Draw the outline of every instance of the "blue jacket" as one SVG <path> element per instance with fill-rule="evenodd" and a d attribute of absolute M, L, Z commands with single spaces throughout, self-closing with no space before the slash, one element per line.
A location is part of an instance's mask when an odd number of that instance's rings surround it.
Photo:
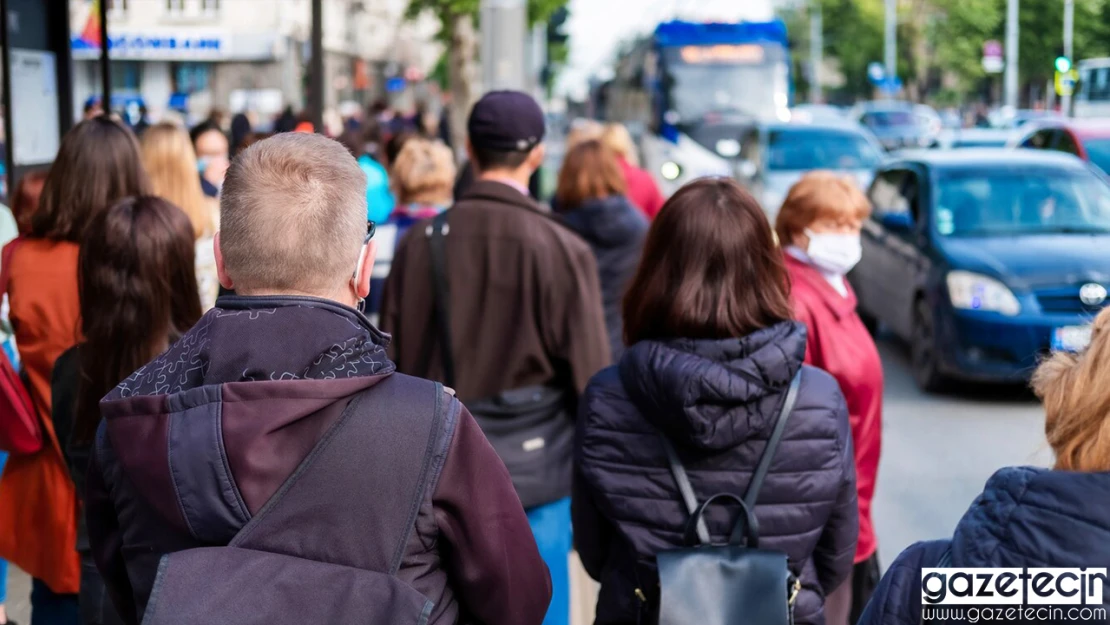
<path fill-rule="evenodd" d="M 1027 467 L 1012 467 L 999 470 L 988 481 L 982 494 L 976 499 L 957 526 L 952 539 L 918 543 L 909 547 L 896 559 L 879 584 L 858 625 L 919 625 L 921 621 L 921 569 L 936 566 L 945 550 L 950 548 L 951 567 L 1110 567 L 1110 473 L 1078 473 Z M 1104 604 L 1110 605 L 1110 584 L 1104 584 Z"/>
<path fill-rule="evenodd" d="M 363 155 L 357 160 L 367 179 L 367 190 L 366 194 L 368 206 L 367 220 L 380 224 L 387 220 L 394 209 L 395 201 L 389 187 L 389 180 L 387 170 L 379 163 L 368 155 Z"/>
<path fill-rule="evenodd" d="M 783 322 L 738 339 L 642 341 L 628 348 L 618 366 L 603 370 L 592 379 L 580 404 L 575 453 L 576 467 L 572 512 L 576 545 L 587 572 L 601 583 L 596 616 L 597 625 L 637 623 L 637 587 L 654 602 L 658 588 L 655 555 L 661 550 L 682 546 L 682 533 L 688 517 L 671 475 L 658 432 L 664 432 L 680 453 L 699 500 L 724 491 L 743 496 L 779 413 L 790 379 L 803 368 L 798 399 L 755 506 L 763 547 L 783 551 L 803 584 L 794 609 L 797 624 L 823 623 L 823 597 L 847 577 L 852 567 L 858 531 L 854 463 L 845 403 L 836 381 L 825 372 L 802 365 L 806 343 L 805 327 L 795 322 Z M 735 521 L 737 509 L 714 505 L 705 516 L 716 541 L 725 538 Z"/>

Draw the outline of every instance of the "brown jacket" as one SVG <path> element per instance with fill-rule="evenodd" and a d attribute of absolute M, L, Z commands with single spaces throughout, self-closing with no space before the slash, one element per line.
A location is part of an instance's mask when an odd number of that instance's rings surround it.
<path fill-rule="evenodd" d="M 593 374 L 611 363 L 596 262 L 588 243 L 547 215 L 541 206 L 508 185 L 492 181 L 477 181 L 451 210 L 445 248 L 457 395 L 463 402 L 489 398 L 503 391 L 550 382 L 581 394 Z M 394 335 L 390 354 L 401 372 L 442 381 L 443 369 L 437 346 L 426 371 L 417 371 L 427 341 L 439 341 L 433 319 L 433 293 L 427 228 L 429 220 L 414 225 L 397 246 L 390 276 L 384 288 L 381 321 L 382 329 Z"/>

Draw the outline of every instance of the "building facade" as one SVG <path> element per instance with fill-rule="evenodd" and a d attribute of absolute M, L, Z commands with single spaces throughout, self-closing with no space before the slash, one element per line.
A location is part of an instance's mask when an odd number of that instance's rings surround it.
<path fill-rule="evenodd" d="M 191 122 L 204 118 L 213 108 L 232 113 L 250 109 L 266 120 L 288 106 L 301 111 L 307 96 L 311 19 L 311 0 L 70 0 L 76 117 L 88 99 L 100 95 L 99 44 L 101 39 L 96 2 L 107 2 L 113 109 L 135 111 L 141 102 L 155 120 L 170 110 L 178 111 Z M 383 93 L 389 73 L 428 72 L 439 54 L 432 40 L 436 25 L 421 21 L 411 25 L 402 21 L 406 0 L 323 0 L 323 24 L 325 107 L 331 109 L 348 100 L 362 104 Z"/>

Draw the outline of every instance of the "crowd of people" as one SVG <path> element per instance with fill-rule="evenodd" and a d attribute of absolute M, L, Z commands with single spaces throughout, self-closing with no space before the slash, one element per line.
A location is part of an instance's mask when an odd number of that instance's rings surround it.
<path fill-rule="evenodd" d="M 744 558 L 744 549 L 713 550 L 718 543 L 774 555 L 787 572 L 779 592 L 746 593 L 754 578 L 732 577 L 733 588 L 693 581 L 780 608 L 798 624 L 918 623 L 921 566 L 1091 566 L 1109 557 L 1110 515 L 1090 501 L 1110 491 L 1107 425 L 1110 310 L 1097 318 L 1088 351 L 1048 358 L 1034 378 L 1056 467 L 1000 469 L 949 540 L 913 545 L 881 577 L 871 513 L 882 440 L 883 366 L 845 276 L 861 258 L 860 233 L 871 206 L 853 182 L 822 171 L 806 175 L 790 191 L 773 225 L 756 200 L 733 180 L 712 178 L 691 182 L 667 200 L 637 162 L 627 130 L 590 123 L 573 127 L 550 206 L 535 196 L 535 173 L 545 161 L 545 117 L 537 102 L 520 92 L 486 94 L 469 113 L 465 163 L 435 136 L 367 123 L 333 140 L 292 126 L 262 140 L 226 136 L 218 124 L 150 124 L 140 137 L 111 115 L 91 115 L 66 134 L 50 172 L 24 175 L 14 194 L 0 274 L 12 336 L 7 357 L 23 371 L 41 446 L 9 456 L 0 481 L 0 555 L 33 576 L 33 625 L 235 622 L 569 624 L 572 550 L 599 585 L 596 624 L 694 622 L 731 600 L 702 593 L 698 602 L 673 600 L 691 584 L 674 564 L 698 544 L 703 557 Z M 16 424 L 0 413 L 0 441 Z"/>

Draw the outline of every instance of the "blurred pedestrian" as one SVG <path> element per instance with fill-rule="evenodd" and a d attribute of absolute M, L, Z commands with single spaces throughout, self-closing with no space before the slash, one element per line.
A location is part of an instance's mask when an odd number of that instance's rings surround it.
<path fill-rule="evenodd" d="M 609 625 L 653 622 L 659 608 L 659 586 L 655 558 L 659 550 L 682 547 L 688 516 L 671 473 L 663 437 L 678 451 L 698 502 L 721 492 L 743 497 L 759 457 L 779 419 L 791 381 L 801 372 L 797 401 L 754 507 L 760 536 L 759 547 L 787 553 L 789 570 L 802 584 L 793 604 L 794 623 L 823 624 L 823 600 L 849 576 L 855 551 L 857 506 L 849 426 L 843 397 L 831 375 L 803 364 L 806 346 L 806 327 L 791 319 L 787 272 L 759 202 L 730 179 L 701 179 L 680 189 L 665 205 L 649 231 L 642 261 L 624 302 L 624 330 L 629 347 L 618 364 L 593 377 L 579 408 L 573 512 L 576 548 L 588 573 L 601 582 L 596 623 Z M 737 508 L 704 517 L 710 536 L 721 543 L 736 522 Z"/>
<path fill-rule="evenodd" d="M 147 617 L 153 587 L 160 587 L 157 608 L 171 620 L 194 623 L 241 623 L 244 609 L 258 622 L 406 622 L 538 625 L 549 599 L 549 583 L 509 477 L 469 413 L 442 386 L 397 374 L 384 349 L 389 340 L 354 308 L 368 294 L 376 245 L 366 224 L 364 178 L 356 162 L 340 144 L 317 134 L 285 133 L 252 146 L 231 164 L 221 202 L 224 212 L 218 246 L 221 281 L 240 295 L 224 298 L 192 330 L 108 394 L 88 477 L 88 529 L 94 557 L 125 622 L 135 625 Z M 211 578 L 213 559 L 231 572 L 228 577 Z M 172 436 L 159 435 L 160 423 L 174 423 Z"/>
<path fill-rule="evenodd" d="M 99 116 L 105 112 L 100 96 L 89 96 L 85 101 L 83 107 L 83 119 L 87 120 Z"/>
<path fill-rule="evenodd" d="M 1104 503 L 1110 500 L 1110 387 L 1105 383 L 1110 365 L 1110 308 L 1104 309 L 1094 321 L 1090 346 L 1081 353 L 1058 352 L 1048 357 L 1033 374 L 1032 388 L 1045 407 L 1045 436 L 1056 457 L 1053 468 L 1009 467 L 996 471 L 957 525 L 951 539 L 918 542 L 902 552 L 887 571 L 858 623 L 862 625 L 898 624 L 924 622 L 921 601 L 923 567 L 989 568 L 1008 567 L 1016 568 L 1045 567 L 1076 568 L 1103 567 L 1110 561 L 1110 509 Z M 1079 581 L 1085 597 L 1101 596 L 1101 607 L 1110 607 L 1110 583 L 1104 575 L 1090 578 L 1090 587 Z"/>
<path fill-rule="evenodd" d="M 188 133 L 176 124 L 160 123 L 151 127 L 141 139 L 141 146 L 144 163 L 151 181 L 153 193 L 165 199 L 185 212 L 193 226 L 195 241 L 196 273 L 203 311 L 213 307 L 219 290 L 219 283 L 216 269 L 213 238 L 218 229 L 219 209 L 217 200 L 205 196 L 196 174 L 198 165 Z"/>
<path fill-rule="evenodd" d="M 23 369 L 44 436 L 43 450 L 30 455 L 10 457 L 0 484 L 0 555 L 34 577 L 31 600 L 34 623 L 77 623 L 80 568 L 76 549 L 77 497 L 64 460 L 62 444 L 70 433 L 55 431 L 51 419 L 51 375 L 56 358 L 79 341 L 78 252 L 91 223 L 122 197 L 149 193 L 149 183 L 142 165 L 139 147 L 131 131 L 109 116 L 99 116 L 79 123 L 65 135 L 44 186 L 40 208 L 33 216 L 30 235 L 12 252 L 8 293 L 11 317 Z"/>
<path fill-rule="evenodd" d="M 388 219 L 395 207 L 395 199 L 390 187 L 390 177 L 386 167 L 381 162 L 382 137 L 378 123 L 372 119 L 367 121 L 362 129 L 351 129 L 344 132 L 339 139 L 357 160 L 359 165 L 367 179 L 366 199 L 368 208 L 367 219 L 376 223 L 383 223 Z"/>
<path fill-rule="evenodd" d="M 192 141 L 198 164 L 198 171 L 203 191 L 206 196 L 213 198 L 218 198 L 230 160 L 229 142 L 222 129 L 212 121 L 206 121 L 196 126 L 190 130 L 189 134 Z"/>
<path fill-rule="evenodd" d="M 579 144 L 567 153 L 560 171 L 554 206 L 567 225 L 589 242 L 597 260 L 607 328 L 613 360 L 618 361 L 624 350 L 621 302 L 639 263 L 648 227 L 647 218 L 627 199 L 625 183 L 615 155 L 599 141 L 591 140 Z"/>
<path fill-rule="evenodd" d="M 645 170 L 639 167 L 636 147 L 626 127 L 618 123 L 611 123 L 606 126 L 601 140 L 617 154 L 620 166 L 625 178 L 630 200 L 642 210 L 650 220 L 660 211 L 665 199 L 652 175 Z"/>
<path fill-rule="evenodd" d="M 33 214 L 38 210 L 44 185 L 48 175 L 48 170 L 39 170 L 25 173 L 16 184 L 12 198 L 11 212 L 17 224 L 18 234 L 27 235 L 31 232 Z"/>
<path fill-rule="evenodd" d="M 574 120 L 571 124 L 565 140 L 565 148 L 568 152 L 574 149 L 578 145 L 584 142 L 594 140 L 602 140 L 606 126 L 592 119 L 583 119 L 579 118 Z"/>
<path fill-rule="evenodd" d="M 853 179 L 840 177 L 830 172 L 819 171 L 806 174 L 790 190 L 776 218 L 776 234 L 784 248 L 786 265 L 791 279 L 794 317 L 806 325 L 807 331 L 806 362 L 833 375 L 845 395 L 851 424 L 856 468 L 860 531 L 851 580 L 827 598 L 827 620 L 830 625 L 856 624 L 880 576 L 871 510 L 880 458 L 882 431 L 883 368 L 875 342 L 857 313 L 856 297 L 845 277 L 861 258 L 860 234 L 863 222 L 871 212 L 870 204 Z"/>
<path fill-rule="evenodd" d="M 473 108 L 468 121 L 469 151 L 478 179 L 453 207 L 433 220 L 418 223 L 399 244 L 384 292 L 381 327 L 393 336 L 392 351 L 401 371 L 444 381 L 474 413 L 508 467 L 552 577 L 553 597 L 545 624 L 565 625 L 569 618 L 568 556 L 571 549 L 569 500 L 574 407 L 590 376 L 610 361 L 596 262 L 587 243 L 553 219 L 527 194 L 528 179 L 544 159 L 544 116 L 538 104 L 525 93 L 496 90 L 485 95 Z"/>
<path fill-rule="evenodd" d="M 386 221 L 379 226 L 377 231 L 378 253 L 375 262 L 370 294 L 367 299 L 366 310 L 373 320 L 377 320 L 381 309 L 382 294 L 387 277 L 390 272 L 397 242 L 406 234 L 410 227 L 419 221 L 434 217 L 448 208 L 452 202 L 452 189 L 456 174 L 452 152 L 442 143 L 421 138 L 413 138 L 406 143 L 393 164 L 390 182 L 398 201 L 396 206 Z"/>
<path fill-rule="evenodd" d="M 52 385 L 54 430 L 72 432 L 64 446 L 67 464 L 83 506 L 89 461 L 101 415 L 98 403 L 105 394 L 155 356 L 164 351 L 199 320 L 201 312 L 194 267 L 194 226 L 183 211 L 160 197 L 142 196 L 122 200 L 91 224 L 79 254 L 79 280 L 82 342 L 61 355 L 54 366 Z M 125 623 L 114 607 L 92 556 L 85 516 L 78 517 L 77 546 L 81 561 L 80 609 L 83 625 L 113 625 Z"/>
<path fill-rule="evenodd" d="M 292 106 L 286 106 L 274 122 L 273 129 L 274 133 L 292 132 L 295 128 L 297 123 L 297 118 L 293 110 Z"/>
<path fill-rule="evenodd" d="M 239 112 L 233 116 L 231 123 L 230 151 L 231 155 L 237 154 L 242 148 L 242 144 L 253 131 L 251 121 L 245 112 Z"/>
<path fill-rule="evenodd" d="M 13 207 L 20 205 L 29 229 L 30 216 L 36 208 L 46 171 L 38 171 L 25 174 L 16 185 L 13 196 Z M 0 204 L 0 246 L 5 246 L 22 233 L 13 211 Z M 12 339 L 9 320 L 6 306 L 0 306 L 0 338 L 4 354 L 18 371 L 18 359 Z M 0 559 L 0 625 L 16 624 L 7 617 L 5 605 L 7 592 L 8 566 L 6 560 Z M 5 452 L 0 451 L 0 479 L 2 479 L 3 468 L 8 456 Z M 0 265 L 0 271 L 4 266 Z"/>

